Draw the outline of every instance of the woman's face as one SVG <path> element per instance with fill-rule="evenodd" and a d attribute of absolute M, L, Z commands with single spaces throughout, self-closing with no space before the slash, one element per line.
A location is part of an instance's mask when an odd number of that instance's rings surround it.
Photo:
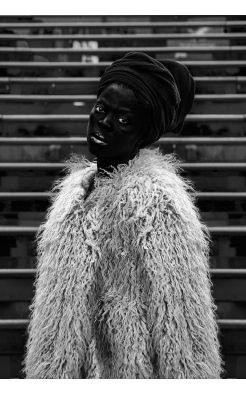
<path fill-rule="evenodd" d="M 144 112 L 137 100 L 132 90 L 124 86 L 116 84 L 112 84 L 103 91 L 97 100 L 90 114 L 87 132 L 87 141 L 89 151 L 98 158 L 120 158 L 129 155 L 138 149 L 138 143 L 143 142 L 143 132 L 144 126 L 143 124 Z"/>

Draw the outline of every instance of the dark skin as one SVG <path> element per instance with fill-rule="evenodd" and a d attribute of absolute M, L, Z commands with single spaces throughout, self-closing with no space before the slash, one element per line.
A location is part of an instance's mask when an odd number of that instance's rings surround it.
<path fill-rule="evenodd" d="M 106 88 L 101 94 L 97 100 L 90 114 L 87 132 L 87 138 L 88 148 L 91 153 L 96 156 L 98 172 L 105 170 L 113 172 L 113 167 L 117 169 L 117 165 L 127 163 L 137 155 L 139 151 L 139 146 L 144 140 L 146 126 L 143 107 L 138 102 L 132 90 L 122 85 L 114 83 Z M 93 141 L 92 136 L 98 133 L 106 141 L 106 145 Z"/>

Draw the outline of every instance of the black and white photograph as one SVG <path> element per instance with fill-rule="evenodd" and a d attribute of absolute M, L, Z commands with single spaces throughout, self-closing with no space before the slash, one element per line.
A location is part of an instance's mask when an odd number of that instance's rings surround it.
<path fill-rule="evenodd" d="M 246 379 L 246 15 L 170 15 L 165 13 L 141 15 L 141 5 L 137 15 L 75 13 L 71 15 L 59 15 L 59 5 L 55 15 L 0 14 L 0 379 L 220 379 Z"/>

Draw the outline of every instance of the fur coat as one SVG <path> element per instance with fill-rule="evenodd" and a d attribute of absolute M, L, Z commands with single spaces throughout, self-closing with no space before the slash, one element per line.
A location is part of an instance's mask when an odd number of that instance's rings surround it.
<path fill-rule="evenodd" d="M 35 297 L 32 304 L 24 371 L 28 379 L 76 379 L 170 379 L 220 379 L 221 363 L 214 303 L 211 294 L 211 282 L 209 276 L 209 235 L 206 227 L 202 222 L 190 194 L 193 186 L 179 175 L 179 162 L 171 155 L 162 155 L 158 148 L 141 149 L 138 156 L 125 165 L 121 165 L 107 177 L 98 177 L 96 164 L 75 155 L 67 161 L 67 174 L 55 184 L 53 190 L 58 192 L 37 234 L 38 260 Z M 85 201 L 85 195 L 92 177 L 95 177 L 95 189 Z"/>

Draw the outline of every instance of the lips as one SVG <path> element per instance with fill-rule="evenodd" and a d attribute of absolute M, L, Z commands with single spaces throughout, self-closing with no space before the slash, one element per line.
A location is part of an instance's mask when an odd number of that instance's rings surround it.
<path fill-rule="evenodd" d="M 94 143 L 102 145 L 106 145 L 108 144 L 103 135 L 97 132 L 95 134 L 94 132 L 91 136 L 91 139 Z"/>

